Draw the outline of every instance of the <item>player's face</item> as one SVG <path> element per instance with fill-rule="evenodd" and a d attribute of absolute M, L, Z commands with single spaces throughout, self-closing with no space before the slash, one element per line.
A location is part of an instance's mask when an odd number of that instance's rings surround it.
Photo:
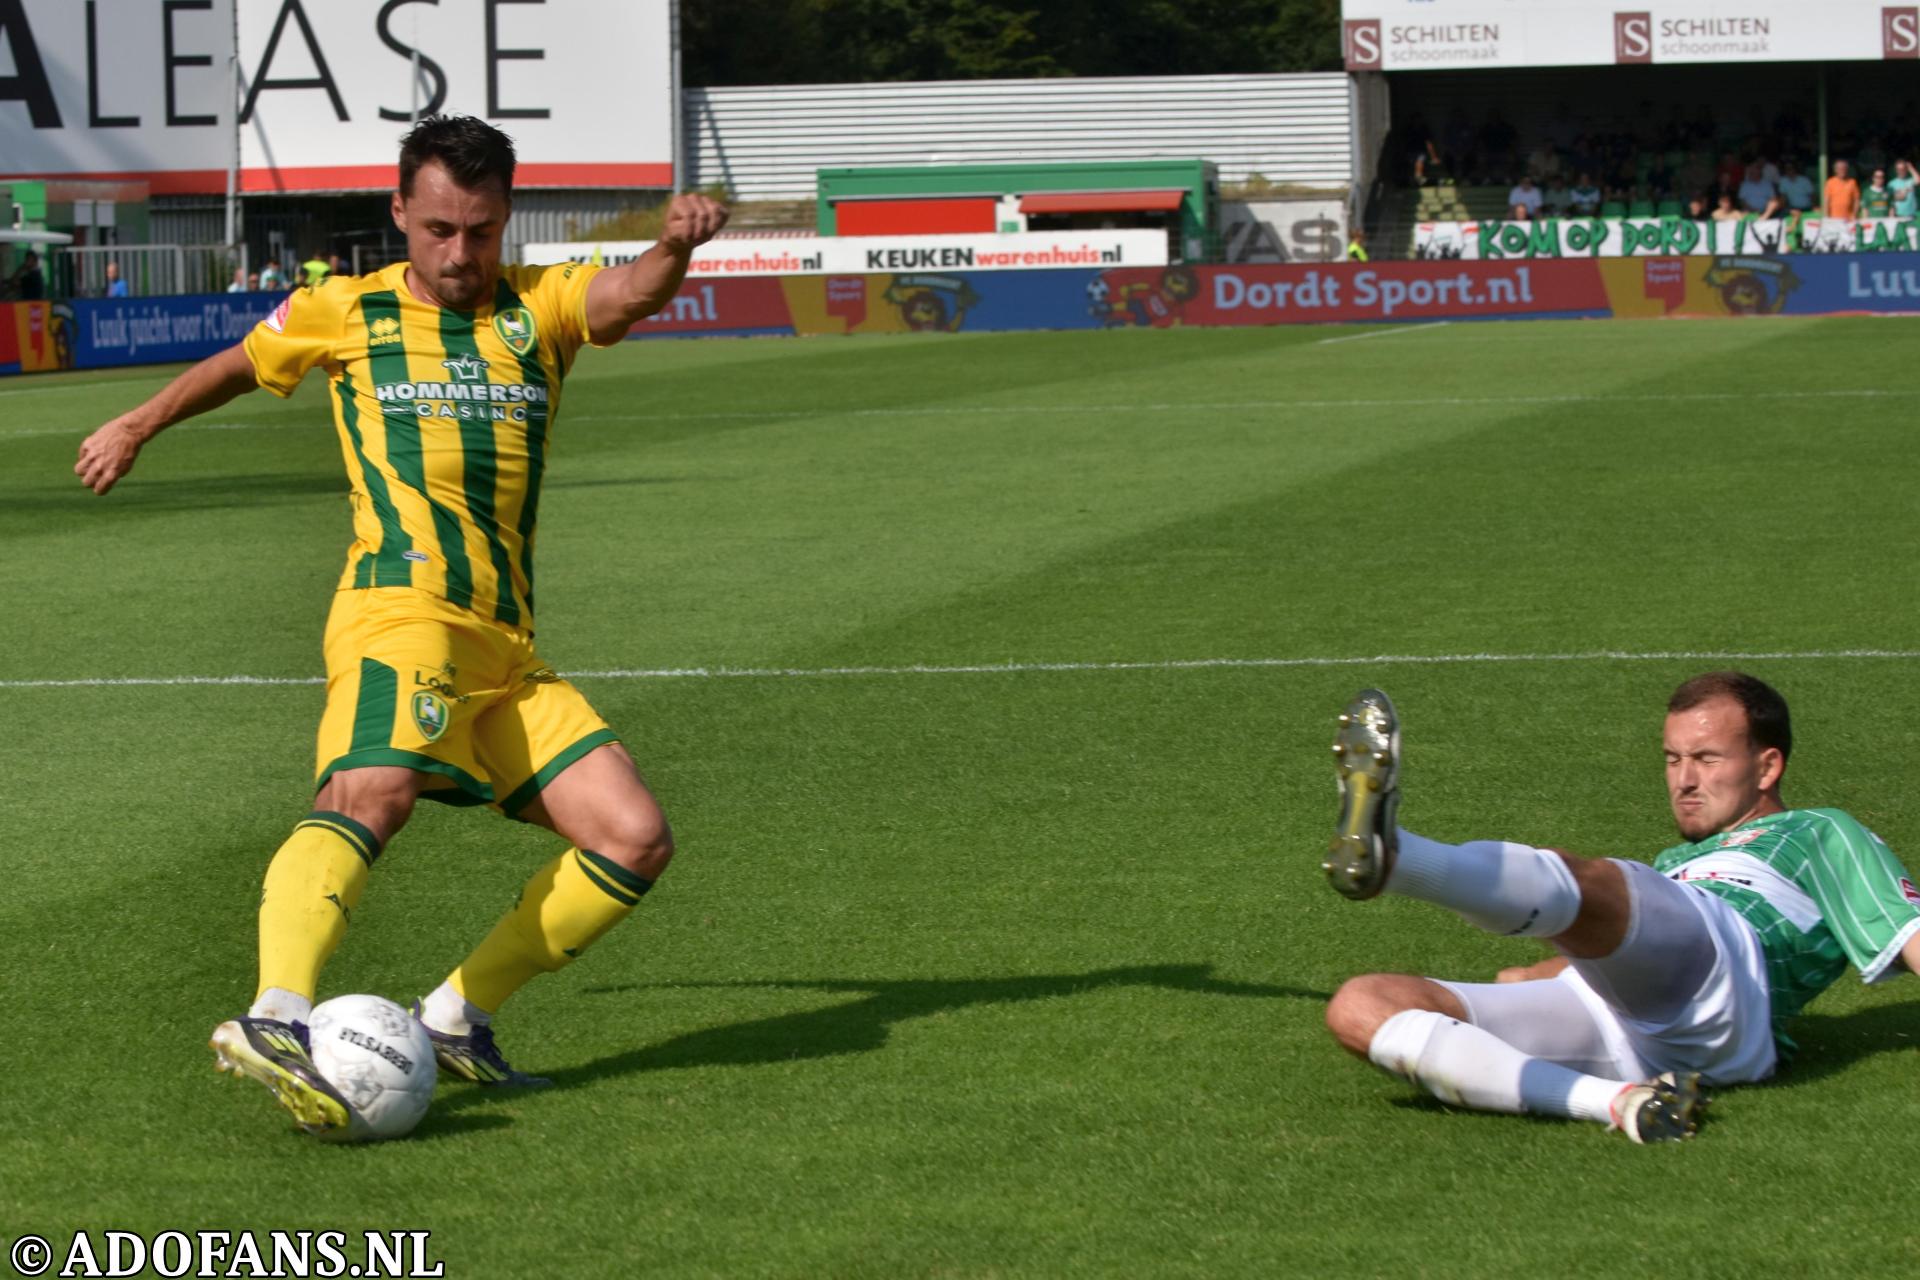
<path fill-rule="evenodd" d="M 396 191 L 392 204 L 393 221 L 405 233 L 412 267 L 408 283 L 426 301 L 457 310 L 473 310 L 491 297 L 498 277 L 503 231 L 511 210 L 508 194 L 497 182 L 474 188 L 461 187 L 438 161 L 429 161 L 416 172 L 411 196 L 403 197 Z"/>
<path fill-rule="evenodd" d="M 1779 779 L 1782 761 L 1777 748 L 1757 748 L 1751 740 L 1745 709 L 1732 697 L 1719 697 L 1666 717 L 1664 739 L 1667 783 L 1673 815 L 1681 835 L 1690 842 L 1736 827 L 1770 809 L 1765 798 Z"/>

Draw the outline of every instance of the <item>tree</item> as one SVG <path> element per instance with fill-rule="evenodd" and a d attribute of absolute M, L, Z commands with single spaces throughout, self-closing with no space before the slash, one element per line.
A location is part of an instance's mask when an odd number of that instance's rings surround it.
<path fill-rule="evenodd" d="M 684 78 L 694 86 L 1073 76 L 1162 75 L 1338 69 L 1340 64 L 1338 0 L 958 0 L 694 0 L 682 9 Z"/>

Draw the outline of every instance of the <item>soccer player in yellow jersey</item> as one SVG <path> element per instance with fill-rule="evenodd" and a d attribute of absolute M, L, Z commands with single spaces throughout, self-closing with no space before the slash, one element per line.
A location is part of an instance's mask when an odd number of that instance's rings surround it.
<path fill-rule="evenodd" d="M 327 700 L 319 731 L 315 804 L 269 862 L 259 913 L 259 988 L 248 1014 L 219 1024 L 211 1040 L 220 1066 L 264 1082 L 305 1130 L 340 1135 L 351 1126 L 347 1100 L 314 1070 L 304 1029 L 324 964 L 341 940 L 374 862 L 421 798 L 489 806 L 552 830 L 571 846 L 529 879 L 517 902 L 436 990 L 415 1005 L 444 1070 L 483 1084 L 543 1083 L 513 1070 L 494 1043 L 489 1022 L 502 1003 L 533 976 L 561 968 L 630 912 L 669 862 L 673 845 L 666 820 L 623 746 L 582 695 L 541 661 L 533 646 L 535 521 L 548 441 L 566 375 L 581 345 L 610 346 L 673 298 L 694 250 L 726 224 L 726 208 L 699 194 L 674 197 L 657 246 L 621 267 L 501 265 L 515 160 L 510 139 L 477 118 L 423 118 L 402 141 L 392 216 L 407 240 L 409 260 L 363 278 L 335 278 L 298 290 L 240 344 L 189 369 L 142 406 L 102 426 L 82 444 L 75 473 L 101 495 L 129 472 L 141 447 L 164 428 L 260 386 L 284 398 L 311 369 L 325 375 L 351 488 L 355 536 L 325 630 Z"/>

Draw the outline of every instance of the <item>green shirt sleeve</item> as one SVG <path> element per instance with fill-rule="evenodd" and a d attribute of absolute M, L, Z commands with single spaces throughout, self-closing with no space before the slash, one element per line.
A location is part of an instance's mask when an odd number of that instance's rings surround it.
<path fill-rule="evenodd" d="M 1815 899 L 1828 926 L 1865 982 L 1872 983 L 1896 974 L 1893 964 L 1905 942 L 1920 931 L 1920 889 L 1887 844 L 1847 814 L 1836 810 L 1812 810 L 1806 832 L 1815 844 L 1819 855 L 1808 861 L 1806 889 Z"/>

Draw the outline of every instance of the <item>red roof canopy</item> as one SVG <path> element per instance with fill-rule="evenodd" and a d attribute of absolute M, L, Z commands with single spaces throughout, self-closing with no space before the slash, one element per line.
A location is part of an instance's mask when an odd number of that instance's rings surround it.
<path fill-rule="evenodd" d="M 1171 211 L 1179 208 L 1186 194 L 1183 189 L 1165 190 L 1048 193 L 1022 196 L 1020 211 L 1025 214 L 1142 211 Z"/>

